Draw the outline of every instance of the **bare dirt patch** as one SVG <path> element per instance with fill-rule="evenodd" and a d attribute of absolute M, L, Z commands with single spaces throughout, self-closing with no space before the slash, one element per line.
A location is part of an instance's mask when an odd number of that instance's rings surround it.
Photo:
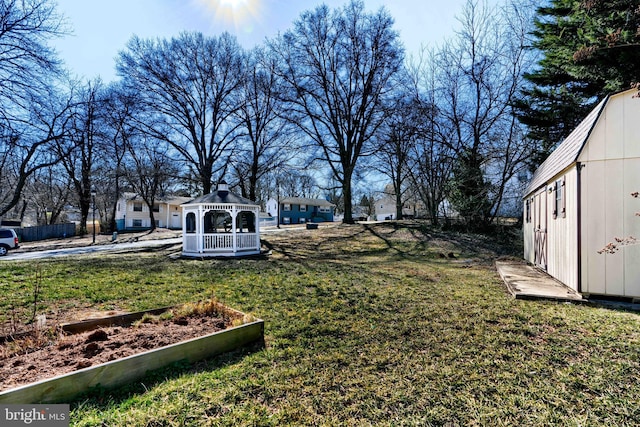
<path fill-rule="evenodd" d="M 223 330 L 233 325 L 238 317 L 230 313 L 192 313 L 184 315 L 178 311 L 166 315 L 146 317 L 129 326 L 112 326 L 70 335 L 63 333 L 60 329 L 43 331 L 35 336 L 3 343 L 0 347 L 0 391 L 2 391 L 103 363 Z"/>

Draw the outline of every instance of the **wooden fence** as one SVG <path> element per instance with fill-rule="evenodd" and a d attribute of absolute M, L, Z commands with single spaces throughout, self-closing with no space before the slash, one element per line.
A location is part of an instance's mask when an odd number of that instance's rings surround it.
<path fill-rule="evenodd" d="M 33 227 L 17 228 L 15 230 L 18 236 L 22 242 L 36 241 L 54 238 L 64 238 L 74 236 L 76 235 L 76 225 L 73 223 L 66 223 L 62 224 L 57 224 Z"/>

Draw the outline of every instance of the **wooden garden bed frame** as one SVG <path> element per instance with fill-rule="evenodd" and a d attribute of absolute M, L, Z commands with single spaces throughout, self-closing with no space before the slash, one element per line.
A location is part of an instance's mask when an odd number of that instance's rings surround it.
<path fill-rule="evenodd" d="M 206 335 L 86 368 L 0 392 L 0 404 L 65 403 L 88 391 L 92 388 L 99 387 L 107 389 L 114 388 L 133 382 L 143 377 L 149 372 L 159 369 L 180 361 L 194 362 L 227 352 L 263 340 L 264 334 L 264 320 L 257 320 Z M 63 330 L 75 333 L 97 328 L 115 325 L 127 325 L 141 318 L 146 314 L 160 314 L 171 307 L 83 321 L 63 325 Z M 243 313 L 237 312 L 243 317 Z"/>

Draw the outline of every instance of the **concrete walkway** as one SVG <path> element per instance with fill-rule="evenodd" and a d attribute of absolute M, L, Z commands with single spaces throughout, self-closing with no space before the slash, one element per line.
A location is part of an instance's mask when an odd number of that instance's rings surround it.
<path fill-rule="evenodd" d="M 587 301 L 579 293 L 561 283 L 542 271 L 522 262 L 508 261 L 496 261 L 495 265 L 500 275 L 506 284 L 508 289 L 516 299 L 547 299 L 560 301 L 581 302 Z"/>

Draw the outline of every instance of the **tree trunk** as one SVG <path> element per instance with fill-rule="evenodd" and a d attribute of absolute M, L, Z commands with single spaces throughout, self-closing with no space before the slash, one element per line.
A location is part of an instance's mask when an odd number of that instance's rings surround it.
<path fill-rule="evenodd" d="M 212 185 L 211 174 L 208 172 L 203 172 L 201 177 L 201 181 L 203 188 L 203 194 L 209 194 L 211 193 Z"/>
<path fill-rule="evenodd" d="M 150 231 L 154 231 L 156 229 L 156 225 L 153 208 L 153 204 L 149 206 L 149 212 L 150 212 L 149 216 L 150 220 Z"/>
<path fill-rule="evenodd" d="M 350 171 L 345 171 L 344 178 L 342 185 L 343 189 L 344 209 L 344 214 L 343 223 L 348 224 L 354 224 L 352 205 L 352 184 L 351 180 L 352 172 Z"/>
<path fill-rule="evenodd" d="M 258 178 L 258 163 L 257 159 L 254 159 L 254 163 L 252 165 L 251 173 L 249 179 L 249 199 L 253 201 L 257 200 L 256 194 L 256 190 Z"/>
<path fill-rule="evenodd" d="M 88 233 L 87 226 L 87 222 L 92 202 L 90 192 L 83 189 L 80 192 L 81 196 L 80 201 L 80 211 L 81 215 L 80 226 L 80 235 L 85 235 Z"/>
<path fill-rule="evenodd" d="M 396 213 L 396 219 L 400 221 L 403 217 L 403 210 L 402 195 L 400 191 L 396 191 L 395 197 Z"/>

